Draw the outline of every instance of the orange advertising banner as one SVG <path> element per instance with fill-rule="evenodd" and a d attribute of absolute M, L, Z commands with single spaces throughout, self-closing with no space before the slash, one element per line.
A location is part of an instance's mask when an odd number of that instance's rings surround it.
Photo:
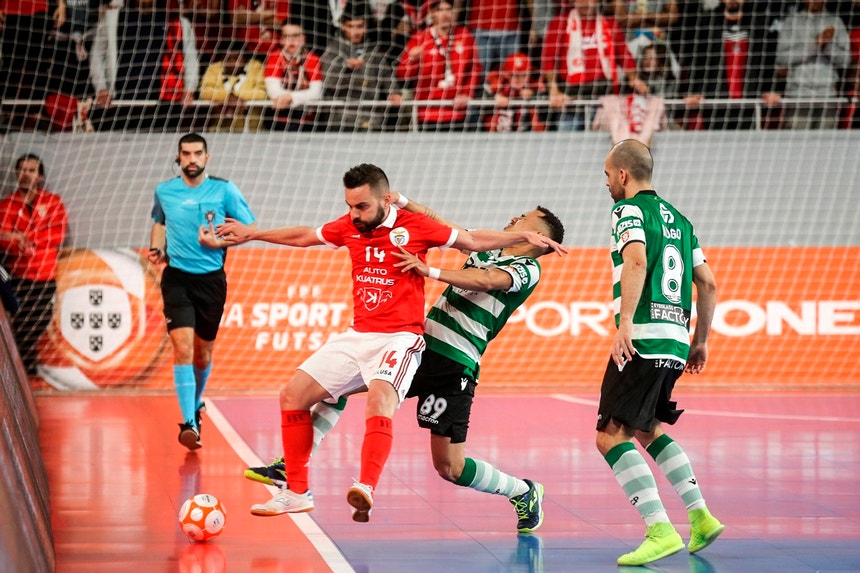
<path fill-rule="evenodd" d="M 822 247 L 818 248 L 714 248 L 706 251 L 718 283 L 718 303 L 709 344 L 710 358 L 704 374 L 684 376 L 678 384 L 686 389 L 787 390 L 860 389 L 860 276 L 857 247 Z M 241 248 L 230 250 L 227 265 L 229 293 L 215 349 L 210 390 L 273 390 L 288 381 L 296 367 L 332 335 L 348 328 L 352 315 L 350 267 L 346 252 L 325 249 Z M 119 385 L 140 388 L 172 388 L 172 353 L 167 342 L 158 286 L 159 269 L 151 269 L 137 252 L 125 250 L 77 250 L 61 255 L 54 323 L 43 338 L 40 352 L 44 377 L 57 388 L 88 388 Z M 611 269 L 607 249 L 573 249 L 567 257 L 542 256 L 542 279 L 536 290 L 490 345 L 482 363 L 480 384 L 486 390 L 598 392 L 615 329 L 611 306 Z M 461 252 L 435 252 L 427 259 L 434 267 L 457 268 L 466 258 Z M 428 309 L 445 285 L 428 279 L 426 291 Z"/>

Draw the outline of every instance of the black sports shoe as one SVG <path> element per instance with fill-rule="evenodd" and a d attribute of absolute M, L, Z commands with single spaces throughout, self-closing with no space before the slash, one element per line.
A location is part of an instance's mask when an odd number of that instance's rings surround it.
<path fill-rule="evenodd" d="M 193 426 L 192 424 L 186 422 L 179 424 L 180 428 L 178 439 L 181 444 L 192 451 L 198 449 L 202 446 L 199 433 Z"/>
<path fill-rule="evenodd" d="M 249 467 L 244 472 L 244 476 L 248 479 L 269 485 L 274 485 L 283 488 L 287 488 L 287 483 L 283 457 L 279 457 L 274 459 L 272 463 L 267 466 L 257 467 Z"/>
<path fill-rule="evenodd" d="M 195 413 L 195 421 L 197 429 L 198 435 L 202 435 L 202 418 L 201 414 L 206 411 L 206 407 L 205 402 L 201 402 Z"/>
<path fill-rule="evenodd" d="M 529 486 L 528 491 L 524 494 L 508 499 L 513 505 L 518 517 L 517 531 L 523 533 L 528 533 L 536 531 L 542 524 L 544 516 L 542 508 L 542 500 L 544 493 L 544 487 L 540 484 L 527 479 L 522 480 Z"/>

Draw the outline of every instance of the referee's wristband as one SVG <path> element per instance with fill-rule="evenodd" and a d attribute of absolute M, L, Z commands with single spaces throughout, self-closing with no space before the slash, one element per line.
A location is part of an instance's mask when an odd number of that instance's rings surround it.
<path fill-rule="evenodd" d="M 433 267 L 428 267 L 428 277 L 436 280 L 440 279 L 441 271 L 441 269 Z"/>
<path fill-rule="evenodd" d="M 406 196 L 401 193 L 399 193 L 399 200 L 394 203 L 398 208 L 403 209 L 407 206 L 409 200 Z"/>

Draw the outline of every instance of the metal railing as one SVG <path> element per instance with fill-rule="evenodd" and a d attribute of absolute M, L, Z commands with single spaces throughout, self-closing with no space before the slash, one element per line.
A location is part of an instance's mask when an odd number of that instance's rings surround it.
<path fill-rule="evenodd" d="M 408 111 L 409 119 L 405 131 L 420 131 L 418 108 L 437 107 L 453 107 L 453 100 L 404 100 L 397 106 L 386 100 L 347 101 L 343 100 L 319 100 L 302 106 L 308 111 L 317 111 L 333 108 L 355 109 L 376 108 L 393 113 L 397 109 Z M 752 130 L 763 130 L 763 118 L 768 107 L 762 99 L 754 98 L 733 99 L 715 98 L 703 100 L 695 107 L 700 110 L 714 109 L 719 110 L 752 110 Z M 14 124 L 15 113 L 30 113 L 44 105 L 44 100 L 9 99 L 0 101 L 0 112 Z M 797 105 L 812 106 L 824 105 L 841 106 L 857 105 L 858 97 L 806 98 L 783 98 L 780 105 L 785 106 Z M 162 103 L 158 100 L 118 100 L 111 103 L 113 108 L 152 108 Z M 543 111 L 549 111 L 549 101 L 545 99 L 510 100 L 508 107 L 529 107 Z M 92 100 L 81 100 L 72 131 L 83 131 L 86 124 L 86 116 L 91 108 Z M 569 101 L 565 105 L 565 110 L 583 109 L 588 113 L 601 106 L 599 99 Z M 690 109 L 684 99 L 680 98 L 664 99 L 666 110 L 673 113 Z M 468 108 L 482 110 L 495 107 L 494 99 L 472 99 L 467 104 Z M 244 101 L 244 106 L 249 109 L 258 108 L 263 109 L 273 107 L 270 100 Z M 216 103 L 206 100 L 195 100 L 191 105 L 196 108 L 212 107 Z M 244 131 L 250 131 L 249 118 L 246 113 Z M 319 131 L 325 131 L 325 126 L 320 126 Z"/>

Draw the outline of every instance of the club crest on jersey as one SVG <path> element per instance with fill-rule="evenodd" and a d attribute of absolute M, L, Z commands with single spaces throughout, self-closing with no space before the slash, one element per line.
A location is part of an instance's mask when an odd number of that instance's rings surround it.
<path fill-rule="evenodd" d="M 392 298 L 393 294 L 389 291 L 374 287 L 361 287 L 358 292 L 364 305 L 367 310 L 372 311 L 379 307 L 382 303 L 386 302 Z"/>
<path fill-rule="evenodd" d="M 409 241 L 410 238 L 408 230 L 402 227 L 398 227 L 393 229 L 389 234 L 389 238 L 392 244 L 399 247 L 405 246 Z"/>

